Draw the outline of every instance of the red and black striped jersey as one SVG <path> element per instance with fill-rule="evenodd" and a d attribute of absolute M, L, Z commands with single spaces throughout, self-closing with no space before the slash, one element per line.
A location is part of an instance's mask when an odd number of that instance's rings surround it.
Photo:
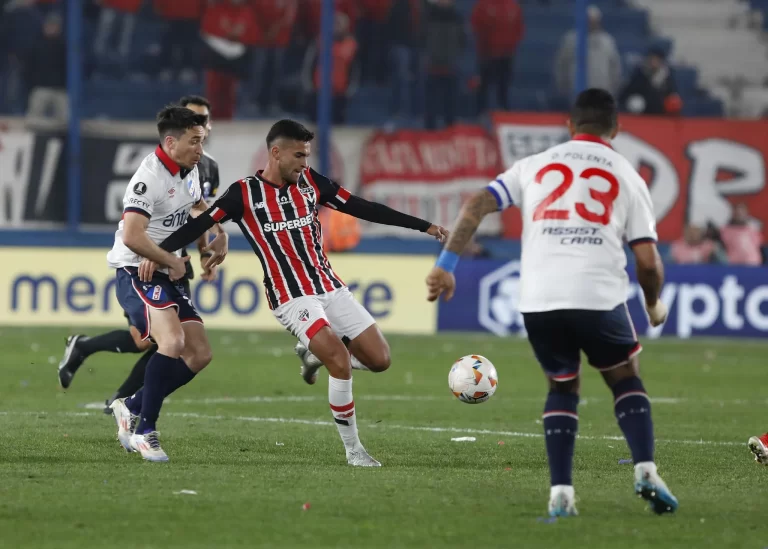
<path fill-rule="evenodd" d="M 318 218 L 318 206 L 323 205 L 338 209 L 350 199 L 351 195 L 347 190 L 312 169 L 306 169 L 295 184 L 276 185 L 261 176 L 261 172 L 234 183 L 219 197 L 209 213 L 215 222 L 235 221 L 259 258 L 265 275 L 264 283 L 269 306 L 273 309 L 296 297 L 323 294 L 343 287 L 344 283 L 333 270 L 322 246 L 322 230 Z"/>

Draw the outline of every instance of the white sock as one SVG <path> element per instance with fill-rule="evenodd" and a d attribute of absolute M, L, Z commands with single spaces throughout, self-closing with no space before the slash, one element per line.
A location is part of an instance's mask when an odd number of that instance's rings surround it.
<path fill-rule="evenodd" d="M 355 449 L 361 445 L 358 435 L 352 390 L 352 379 L 347 380 L 337 379 L 329 375 L 329 402 L 337 428 L 347 451 L 348 452 Z"/>
<path fill-rule="evenodd" d="M 351 360 L 351 365 L 352 369 L 366 371 L 370 371 L 370 369 L 356 358 L 355 356 L 351 355 L 350 354 Z"/>
<path fill-rule="evenodd" d="M 634 465 L 635 474 L 636 478 L 642 477 L 646 473 L 653 475 L 657 475 L 657 465 L 653 462 L 650 461 L 646 462 L 640 462 Z"/>

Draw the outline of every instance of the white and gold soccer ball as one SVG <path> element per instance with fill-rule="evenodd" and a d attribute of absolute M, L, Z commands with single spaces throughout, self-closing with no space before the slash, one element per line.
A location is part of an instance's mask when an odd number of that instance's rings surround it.
<path fill-rule="evenodd" d="M 461 358 L 454 363 L 449 372 L 448 381 L 450 389 L 459 400 L 466 403 L 475 404 L 487 401 L 495 393 L 498 383 L 498 377 L 496 369 L 490 360 L 480 355 L 469 355 Z"/>

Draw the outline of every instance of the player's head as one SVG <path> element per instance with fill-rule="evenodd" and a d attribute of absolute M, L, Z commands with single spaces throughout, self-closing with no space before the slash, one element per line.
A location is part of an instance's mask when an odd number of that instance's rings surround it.
<path fill-rule="evenodd" d="M 611 93 L 602 89 L 592 88 L 584 91 L 579 94 L 571 110 L 568 125 L 569 130 L 572 136 L 578 134 L 588 134 L 609 139 L 614 138 L 618 131 L 617 110 L 616 102 Z"/>
<path fill-rule="evenodd" d="M 209 101 L 204 97 L 196 95 L 188 95 L 182 97 L 178 102 L 180 106 L 185 107 L 197 113 L 207 117 L 207 122 L 205 126 L 206 134 L 206 141 L 209 136 L 212 128 L 211 119 L 211 106 Z"/>
<path fill-rule="evenodd" d="M 170 158 L 180 166 L 189 169 L 193 168 L 199 161 L 203 153 L 202 144 L 206 134 L 205 126 L 208 118 L 185 107 L 173 105 L 165 108 L 157 114 L 157 124 L 161 145 Z"/>
<path fill-rule="evenodd" d="M 277 167 L 283 180 L 288 183 L 296 183 L 300 176 L 301 172 L 307 168 L 310 154 L 310 144 L 314 137 L 314 133 L 298 122 L 284 118 L 273 125 L 268 134 L 266 140 L 269 156 L 269 163 Z"/>

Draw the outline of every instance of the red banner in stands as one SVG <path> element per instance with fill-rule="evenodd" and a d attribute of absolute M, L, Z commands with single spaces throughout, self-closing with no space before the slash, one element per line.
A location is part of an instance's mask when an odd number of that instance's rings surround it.
<path fill-rule="evenodd" d="M 444 226 L 452 226 L 463 202 L 497 176 L 502 168 L 495 140 L 482 128 L 471 126 L 456 126 L 449 129 L 435 132 L 421 131 L 403 131 L 392 133 L 377 132 L 370 137 L 363 149 L 361 160 L 361 194 L 371 200 L 383 203 L 393 208 Z M 418 236 L 412 231 L 380 225 L 368 225 L 366 234 L 381 235 Z M 500 234 L 500 216 L 490 216 L 479 229 L 482 234 Z"/>
<path fill-rule="evenodd" d="M 768 121 L 744 121 L 701 119 L 673 119 L 621 116 L 621 131 L 614 142 L 615 149 L 626 157 L 648 182 L 656 211 L 660 240 L 671 241 L 679 238 L 686 223 L 705 224 L 710 221 L 721 227 L 729 221 L 733 204 L 747 202 L 751 215 L 763 224 L 764 236 L 768 236 L 768 191 L 766 187 L 766 163 L 768 159 Z M 564 115 L 548 115 L 497 113 L 494 119 L 503 166 L 508 167 L 521 158 L 538 152 L 568 139 Z M 507 238 L 519 238 L 521 233 L 520 215 L 516 209 L 511 209 L 503 215 L 503 232 Z"/>

